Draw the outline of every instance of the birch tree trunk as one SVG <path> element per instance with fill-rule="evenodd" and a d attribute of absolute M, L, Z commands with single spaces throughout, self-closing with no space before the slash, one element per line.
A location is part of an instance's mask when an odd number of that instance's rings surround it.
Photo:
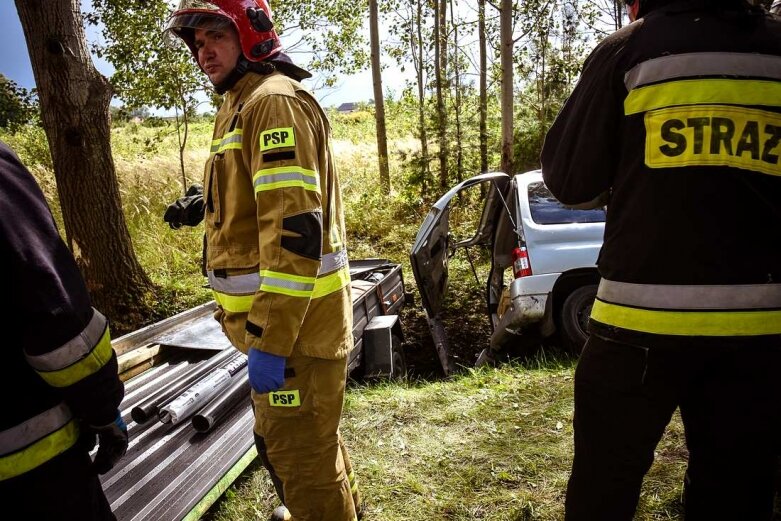
<path fill-rule="evenodd" d="M 453 31 L 452 52 L 453 58 L 451 62 L 454 78 L 454 112 L 456 127 L 456 181 L 460 183 L 463 178 L 463 135 L 461 117 L 461 100 L 462 100 L 460 68 L 461 66 L 458 58 L 460 50 L 458 39 L 458 25 L 455 16 L 455 4 L 454 0 L 450 0 L 450 8 L 451 26 Z"/>
<path fill-rule="evenodd" d="M 370 30 L 371 62 L 375 111 L 380 183 L 383 193 L 389 196 L 391 188 L 388 161 L 387 138 L 383 88 L 382 83 L 380 55 L 379 32 L 378 28 L 379 17 L 377 0 L 369 0 L 370 14 Z"/>
<path fill-rule="evenodd" d="M 445 102 L 445 93 L 446 89 L 445 80 L 447 76 L 446 67 L 447 63 L 446 54 L 447 47 L 446 24 L 446 0 L 434 0 L 435 8 L 434 33 L 435 67 L 437 118 L 437 131 L 439 143 L 439 182 L 440 188 L 448 188 L 448 174 L 447 117 Z"/>
<path fill-rule="evenodd" d="M 512 0 L 501 0 L 500 25 L 502 83 L 501 84 L 501 110 L 502 118 L 501 133 L 502 137 L 501 154 L 501 170 L 509 175 L 514 175 L 513 156 L 513 119 L 514 115 L 513 98 L 513 55 L 512 12 L 513 4 Z"/>
<path fill-rule="evenodd" d="M 416 0 L 416 9 L 414 17 L 415 30 L 416 38 L 410 38 L 411 46 L 411 53 L 416 71 L 418 98 L 418 129 L 421 146 L 421 174 L 422 178 L 421 187 L 421 195 L 426 196 L 431 176 L 429 166 L 430 162 L 428 146 L 427 128 L 426 123 L 424 70 L 425 66 L 423 48 L 423 0 Z"/>
<path fill-rule="evenodd" d="M 479 59 L 479 142 L 480 164 L 480 173 L 484 173 L 488 171 L 488 148 L 487 117 L 487 53 L 485 8 L 486 0 L 478 0 L 478 6 L 479 10 L 478 15 Z"/>

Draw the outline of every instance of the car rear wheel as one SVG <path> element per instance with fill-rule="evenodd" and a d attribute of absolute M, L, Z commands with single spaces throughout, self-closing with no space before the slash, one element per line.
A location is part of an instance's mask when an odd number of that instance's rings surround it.
<path fill-rule="evenodd" d="M 559 319 L 560 329 L 560 336 L 565 348 L 576 354 L 580 354 L 588 337 L 587 328 L 588 322 L 596 295 L 598 286 L 593 284 L 580 287 L 571 292 L 566 298 L 561 308 Z"/>

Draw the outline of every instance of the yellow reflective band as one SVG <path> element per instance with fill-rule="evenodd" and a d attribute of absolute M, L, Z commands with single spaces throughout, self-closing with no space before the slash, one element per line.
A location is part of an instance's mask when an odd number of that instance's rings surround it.
<path fill-rule="evenodd" d="M 269 393 L 269 405 L 276 407 L 298 407 L 301 405 L 299 393 L 299 390 L 289 390 L 287 391 L 278 391 Z"/>
<path fill-rule="evenodd" d="M 251 308 L 254 297 L 254 294 L 246 295 L 231 295 L 213 290 L 212 291 L 215 301 L 226 311 L 236 313 L 248 312 Z"/>
<path fill-rule="evenodd" d="M 642 87 L 630 91 L 624 103 L 625 115 L 635 114 L 651 110 L 681 105 L 710 104 L 729 104 L 740 105 L 781 106 L 781 82 L 765 80 L 703 79 L 674 81 Z"/>
<path fill-rule="evenodd" d="M 21 475 L 41 465 L 67 450 L 75 444 L 79 436 L 79 429 L 75 420 L 71 420 L 61 428 L 32 444 L 20 451 L 0 457 L 0 481 Z"/>
<path fill-rule="evenodd" d="M 644 118 L 646 131 L 645 164 L 651 168 L 661 168 L 695 166 L 727 166 L 746 169 L 776 176 L 781 175 L 779 160 L 781 136 L 781 114 L 753 109 L 712 105 L 699 105 L 658 110 L 647 112 Z"/>
<path fill-rule="evenodd" d="M 357 480 L 355 481 L 350 480 L 351 484 L 351 493 L 354 494 L 356 493 L 358 489 L 358 485 Z"/>
<path fill-rule="evenodd" d="M 219 153 L 229 149 L 242 149 L 242 129 L 236 129 L 226 134 L 220 139 L 216 139 L 212 141 L 211 152 L 212 154 Z"/>
<path fill-rule="evenodd" d="M 320 298 L 332 293 L 340 290 L 350 283 L 350 278 L 349 267 L 345 266 L 338 271 L 322 277 L 320 277 L 316 280 L 312 298 Z"/>
<path fill-rule="evenodd" d="M 626 307 L 595 300 L 591 314 L 592 319 L 601 323 L 629 330 L 664 335 L 695 336 L 752 336 L 781 334 L 781 310 L 765 311 L 676 311 L 651 310 Z"/>
<path fill-rule="evenodd" d="M 321 277 L 313 277 L 294 275 L 266 270 L 260 270 L 260 291 L 281 294 L 294 297 L 307 298 L 319 298 L 344 288 L 350 281 L 349 266 L 345 264 L 337 271 Z M 212 290 L 215 301 L 227 311 L 237 313 L 250 311 L 255 294 L 243 295 L 234 295 Z"/>
<path fill-rule="evenodd" d="M 276 293 L 297 297 L 310 298 L 316 281 L 316 277 L 310 277 L 293 275 L 267 270 L 260 270 L 261 280 L 261 291 Z"/>
<path fill-rule="evenodd" d="M 54 387 L 65 387 L 73 384 L 100 370 L 111 358 L 113 351 L 111 344 L 109 328 L 107 326 L 98 344 L 93 348 L 89 354 L 77 362 L 63 369 L 54 371 L 36 371 L 48 384 Z"/>
<path fill-rule="evenodd" d="M 289 187 L 299 187 L 310 191 L 319 192 L 319 176 L 317 172 L 296 166 L 286 166 L 259 170 L 253 177 L 253 184 L 255 188 L 255 193 Z"/>
<path fill-rule="evenodd" d="M 278 148 L 289 147 L 295 147 L 296 144 L 294 130 L 292 127 L 286 127 L 284 128 L 277 128 L 271 129 L 261 132 L 259 139 L 260 150 L 265 151 Z"/>

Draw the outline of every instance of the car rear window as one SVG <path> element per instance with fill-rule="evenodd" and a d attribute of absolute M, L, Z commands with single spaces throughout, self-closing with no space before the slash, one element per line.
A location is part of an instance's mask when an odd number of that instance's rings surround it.
<path fill-rule="evenodd" d="M 528 184 L 528 192 L 531 215 L 534 222 L 540 224 L 596 223 L 605 221 L 606 215 L 604 208 L 600 208 L 588 210 L 583 210 L 568 208 L 557 200 L 542 182 Z"/>

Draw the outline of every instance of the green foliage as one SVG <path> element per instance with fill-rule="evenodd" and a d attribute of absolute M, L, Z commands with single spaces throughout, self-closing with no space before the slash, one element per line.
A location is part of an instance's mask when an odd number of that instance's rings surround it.
<path fill-rule="evenodd" d="M 27 123 L 36 122 L 38 115 L 38 106 L 36 96 L 31 92 L 19 86 L 13 81 L 0 74 L 0 129 L 5 129 L 11 132 L 14 132 Z"/>
<path fill-rule="evenodd" d="M 16 128 L 14 132 L 0 128 L 0 139 L 8 144 L 17 154 L 21 160 L 28 168 L 37 167 L 41 167 L 47 169 L 54 169 L 46 135 L 43 128 L 35 124 L 27 124 Z"/>
<path fill-rule="evenodd" d="M 191 54 L 184 44 L 171 46 L 167 40 L 168 36 L 163 34 L 164 25 L 171 11 L 170 5 L 164 0 L 92 0 L 93 12 L 85 17 L 90 24 L 102 23 L 102 35 L 105 41 L 104 45 L 94 45 L 92 50 L 100 57 L 110 62 L 115 68 L 111 81 L 116 93 L 128 106 L 130 115 L 148 105 L 169 110 L 177 108 L 182 112 L 194 113 L 197 102 L 195 94 L 205 89 L 204 76 L 195 64 Z"/>
<path fill-rule="evenodd" d="M 369 4 L 363 0 L 289 0 L 273 4 L 274 12 L 274 19 L 278 32 L 285 37 L 288 49 L 300 48 L 312 54 L 308 68 L 325 74 L 325 86 L 332 86 L 337 82 L 336 73 L 349 74 L 365 69 L 369 61 L 366 38 L 362 30 Z"/>

